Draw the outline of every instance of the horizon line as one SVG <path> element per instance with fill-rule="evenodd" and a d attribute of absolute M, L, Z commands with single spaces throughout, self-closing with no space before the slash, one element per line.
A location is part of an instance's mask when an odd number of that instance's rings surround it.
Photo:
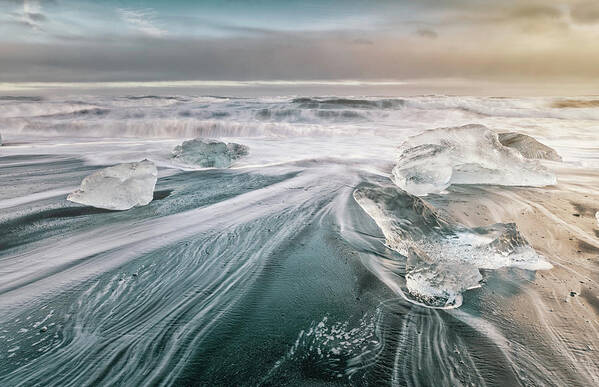
<path fill-rule="evenodd" d="M 94 89 L 115 88 L 149 88 L 154 87 L 158 88 L 195 87 L 241 87 L 264 86 L 400 86 L 409 84 L 412 82 L 395 80 L 366 80 L 340 79 L 338 80 L 247 80 L 243 81 L 231 80 L 189 80 L 167 81 L 73 81 L 64 82 L 44 81 L 28 82 L 30 81 L 18 82 L 0 82 L 0 91 L 18 91 L 42 89 L 79 89 L 90 88 Z"/>

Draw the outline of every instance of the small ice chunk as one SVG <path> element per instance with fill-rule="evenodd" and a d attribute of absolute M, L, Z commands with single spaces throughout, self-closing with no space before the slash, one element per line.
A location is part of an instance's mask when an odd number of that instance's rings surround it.
<path fill-rule="evenodd" d="M 0 133 L 0 146 L 2 146 L 2 137 Z"/>
<path fill-rule="evenodd" d="M 397 163 L 393 170 L 393 181 L 401 188 L 414 195 L 425 195 L 429 193 L 440 193 L 452 184 L 490 184 L 514 186 L 542 186 L 556 184 L 556 177 L 536 161 L 524 158 L 518 151 L 504 146 L 499 142 L 498 135 L 482 125 L 468 125 L 459 127 L 432 129 L 407 139 L 399 148 L 399 155 Z"/>
<path fill-rule="evenodd" d="M 77 203 L 112 210 L 126 210 L 133 207 L 146 205 L 152 201 L 154 188 L 157 180 L 157 169 L 154 163 L 148 160 L 144 160 L 139 162 L 125 163 L 101 169 L 84 178 L 81 184 L 80 189 L 68 195 L 67 200 Z"/>
<path fill-rule="evenodd" d="M 531 136 L 513 132 L 508 132 L 504 133 L 498 133 L 498 139 L 502 145 L 515 149 L 527 159 L 543 159 L 555 161 L 563 161 L 560 155 L 553 149 L 541 143 Z"/>
<path fill-rule="evenodd" d="M 462 303 L 462 293 L 467 290 L 480 287 L 480 282 L 483 279 L 477 267 L 472 265 L 453 262 L 442 264 L 430 264 L 422 262 L 418 265 L 406 273 L 406 286 L 411 295 L 419 301 L 431 306 L 445 308 L 459 307 Z"/>
<path fill-rule="evenodd" d="M 231 157 L 233 160 L 238 159 L 249 154 L 249 147 L 245 145 L 236 143 L 227 143 L 227 148 Z"/>
<path fill-rule="evenodd" d="M 597 227 L 599 227 L 599 212 L 598 210 L 595 214 L 596 221 L 597 223 Z"/>
<path fill-rule="evenodd" d="M 180 145 L 176 146 L 173 152 L 173 158 L 190 165 L 195 165 L 203 167 L 226 168 L 230 166 L 233 161 L 245 156 L 249 153 L 249 148 L 245 145 L 233 143 L 225 143 L 217 140 L 204 138 L 196 138 L 196 139 L 185 141 Z"/>

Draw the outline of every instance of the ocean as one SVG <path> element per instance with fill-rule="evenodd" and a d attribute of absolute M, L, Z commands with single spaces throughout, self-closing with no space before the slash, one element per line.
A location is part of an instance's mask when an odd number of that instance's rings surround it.
<path fill-rule="evenodd" d="M 406 97 L 342 96 L 281 96 L 255 97 L 172 95 L 77 95 L 69 96 L 1 96 L 0 103 L 0 382 L 1 386 L 166 385 L 371 385 L 418 386 L 595 385 L 599 383 L 599 225 L 594 215 L 599 211 L 599 101 L 591 97 L 472 97 L 433 95 Z M 147 159 L 157 164 L 158 178 L 150 204 L 119 212 L 81 205 L 65 200 L 86 176 L 102 168 Z M 227 168 L 206 168 L 185 163 L 173 157 L 174 147 L 192 138 L 212 138 L 246 145 L 250 152 Z M 497 142 L 498 133 L 522 133 L 555 150 L 560 160 L 531 160 Z"/>

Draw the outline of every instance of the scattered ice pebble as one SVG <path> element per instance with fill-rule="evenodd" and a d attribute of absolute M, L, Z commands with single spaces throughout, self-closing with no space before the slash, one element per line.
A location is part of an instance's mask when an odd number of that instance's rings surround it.
<path fill-rule="evenodd" d="M 517 151 L 501 144 L 496 133 L 481 125 L 467 125 L 459 127 L 442 128 L 430 130 L 409 138 L 399 148 L 399 156 L 396 165 L 393 169 L 393 181 L 401 188 L 414 195 L 425 195 L 429 193 L 440 193 L 453 184 L 489 184 L 513 186 L 542 186 L 556 184 L 556 177 L 535 160 L 526 159 Z"/>
<path fill-rule="evenodd" d="M 68 195 L 67 200 L 77 203 L 110 210 L 127 210 L 134 207 L 146 205 L 152 201 L 154 188 L 157 180 L 157 169 L 154 163 L 148 160 L 144 160 L 139 162 L 125 163 L 101 169 L 84 178 L 81 184 L 80 189 Z"/>
<path fill-rule="evenodd" d="M 560 155 L 552 148 L 541 143 L 531 136 L 513 132 L 508 132 L 504 133 L 499 133 L 498 138 L 501 144 L 507 147 L 515 149 L 523 156 L 528 159 L 543 159 L 555 161 L 563 161 Z"/>
<path fill-rule="evenodd" d="M 186 164 L 204 167 L 225 168 L 229 167 L 233 161 L 245 156 L 249 153 L 249 148 L 245 145 L 234 143 L 225 143 L 217 140 L 205 138 L 196 138 L 196 139 L 185 141 L 180 145 L 176 146 L 173 152 L 173 158 L 183 162 Z"/>

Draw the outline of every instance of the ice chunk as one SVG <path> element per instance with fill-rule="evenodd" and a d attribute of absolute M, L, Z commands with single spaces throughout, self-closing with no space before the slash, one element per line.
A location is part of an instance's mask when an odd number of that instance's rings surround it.
<path fill-rule="evenodd" d="M 249 147 L 245 145 L 236 143 L 228 143 L 227 146 L 231 159 L 235 160 L 240 158 L 249 154 Z"/>
<path fill-rule="evenodd" d="M 524 158 L 518 151 L 504 146 L 500 143 L 497 134 L 482 125 L 468 125 L 460 127 L 432 129 L 410 138 L 399 147 L 399 156 L 396 165 L 393 169 L 393 180 L 398 186 L 412 194 L 423 195 L 430 193 L 440 193 L 452 184 L 490 184 L 516 186 L 544 186 L 556 183 L 556 177 L 536 161 Z"/>
<path fill-rule="evenodd" d="M 412 296 L 419 302 L 433 307 L 444 308 L 459 307 L 462 303 L 462 292 L 479 287 L 482 280 L 482 276 L 476 266 L 468 264 L 464 264 L 452 262 L 445 264 L 430 264 L 423 262 L 411 268 L 406 274 L 406 286 Z"/>
<path fill-rule="evenodd" d="M 68 195 L 67 200 L 74 202 L 99 208 L 114 210 L 126 210 L 133 207 L 146 205 L 152 201 L 154 188 L 157 180 L 157 169 L 154 163 L 148 160 L 137 162 L 120 164 L 99 170 L 84 178 L 81 184 L 80 189 Z"/>
<path fill-rule="evenodd" d="M 465 227 L 447 216 L 443 216 L 433 207 L 425 201 L 391 185 L 381 186 L 370 184 L 361 184 L 354 192 L 354 197 L 357 202 L 374 220 L 384 234 L 388 246 L 406 257 L 406 287 L 409 293 L 419 301 L 435 307 L 457 307 L 461 302 L 460 295 L 463 291 L 478 286 L 481 277 L 478 269 L 497 269 L 503 267 L 515 267 L 532 270 L 548 269 L 552 267 L 543 257 L 537 254 L 519 232 L 513 223 L 504 224 L 500 223 L 484 227 L 472 228 Z"/>
<path fill-rule="evenodd" d="M 173 155 L 174 158 L 186 164 L 204 167 L 226 168 L 230 166 L 234 160 L 241 158 L 249 153 L 249 148 L 244 145 L 233 143 L 225 143 L 217 140 L 204 138 L 198 138 L 186 141 L 174 148 Z"/>
<path fill-rule="evenodd" d="M 553 149 L 539 142 L 534 138 L 523 134 L 512 132 L 508 132 L 504 133 L 498 133 L 498 139 L 502 145 L 515 149 L 526 158 L 531 159 L 543 159 L 555 161 L 563 161 L 560 155 Z"/>

